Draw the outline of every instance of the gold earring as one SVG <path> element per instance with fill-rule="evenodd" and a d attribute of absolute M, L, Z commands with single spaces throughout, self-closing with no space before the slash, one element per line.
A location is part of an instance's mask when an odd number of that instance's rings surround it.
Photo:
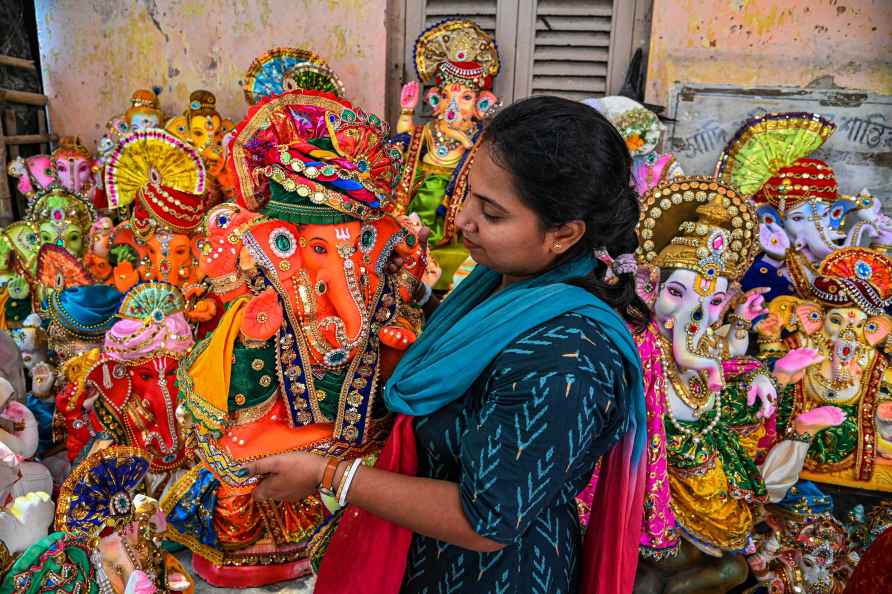
<path fill-rule="evenodd" d="M 561 249 L 561 245 L 559 242 L 555 242 L 553 246 L 554 251 L 555 250 L 559 250 Z"/>

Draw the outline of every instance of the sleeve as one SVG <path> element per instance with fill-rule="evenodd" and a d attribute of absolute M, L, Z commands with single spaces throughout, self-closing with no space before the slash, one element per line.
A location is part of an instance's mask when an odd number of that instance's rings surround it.
<path fill-rule="evenodd" d="M 460 451 L 461 468 L 460 493 L 464 511 L 476 533 L 502 544 L 510 544 L 523 535 L 538 515 L 559 497 L 572 499 L 590 478 L 597 460 L 618 438 L 626 407 L 618 405 L 615 395 L 625 393 L 625 373 L 621 357 L 606 337 L 591 327 L 577 328 L 558 326 L 516 342 L 499 356 L 490 378 L 481 409 L 470 418 Z"/>

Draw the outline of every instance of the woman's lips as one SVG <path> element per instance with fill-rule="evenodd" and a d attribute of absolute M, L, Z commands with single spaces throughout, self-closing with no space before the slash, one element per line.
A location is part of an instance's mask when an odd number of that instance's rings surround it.
<path fill-rule="evenodd" d="M 462 238 L 464 244 L 467 249 L 471 250 L 475 249 L 479 249 L 479 245 L 470 240 L 466 237 Z"/>

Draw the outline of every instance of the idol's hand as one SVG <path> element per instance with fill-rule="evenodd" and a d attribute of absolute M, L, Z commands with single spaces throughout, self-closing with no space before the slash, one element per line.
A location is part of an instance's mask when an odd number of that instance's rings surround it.
<path fill-rule="evenodd" d="M 764 293 L 768 293 L 770 289 L 766 287 L 757 287 L 746 292 L 741 303 L 735 309 L 735 314 L 747 321 L 751 322 L 756 318 L 763 314 L 768 313 L 765 304 Z"/>
<path fill-rule="evenodd" d="M 305 452 L 292 452 L 261 459 L 244 465 L 249 474 L 261 478 L 252 496 L 257 500 L 268 500 L 285 501 L 297 503 L 316 492 L 321 481 L 326 462 L 324 457 Z"/>
<path fill-rule="evenodd" d="M 404 263 L 403 258 L 394 250 L 386 266 L 386 271 L 390 274 L 396 274 L 401 270 Z M 431 231 L 430 229 L 422 224 L 415 235 L 422 246 L 421 253 L 427 253 L 428 251 L 427 244 Z"/>
<path fill-rule="evenodd" d="M 400 104 L 402 109 L 414 111 L 418 103 L 420 92 L 420 84 L 416 81 L 410 81 L 403 86 L 400 97 Z"/>

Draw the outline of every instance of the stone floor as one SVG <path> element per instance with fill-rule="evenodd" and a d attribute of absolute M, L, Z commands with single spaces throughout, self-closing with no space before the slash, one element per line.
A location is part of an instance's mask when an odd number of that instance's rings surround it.
<path fill-rule="evenodd" d="M 218 588 L 211 586 L 204 582 L 200 578 L 195 577 L 196 585 L 195 594 L 264 594 L 268 593 L 291 594 L 311 594 L 313 590 L 314 580 L 311 576 L 288 583 L 282 583 L 260 588 L 239 589 L 229 588 Z M 191 569 L 191 553 L 187 552 L 179 552 L 177 557 L 185 567 Z"/>

